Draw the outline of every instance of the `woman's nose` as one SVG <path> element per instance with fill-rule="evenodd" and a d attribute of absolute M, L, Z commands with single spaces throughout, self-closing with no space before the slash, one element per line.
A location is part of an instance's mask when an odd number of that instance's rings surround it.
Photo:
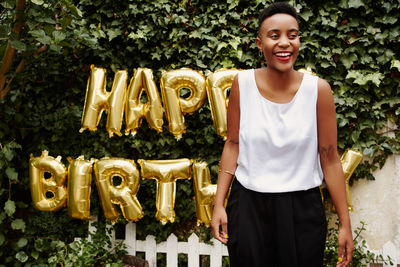
<path fill-rule="evenodd" d="M 281 37 L 278 44 L 280 47 L 286 47 L 290 46 L 290 44 L 289 39 L 285 37 Z"/>

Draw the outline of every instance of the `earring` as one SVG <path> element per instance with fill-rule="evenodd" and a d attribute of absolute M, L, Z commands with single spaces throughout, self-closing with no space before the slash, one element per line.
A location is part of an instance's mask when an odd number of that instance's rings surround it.
<path fill-rule="evenodd" d="M 263 53 L 259 50 L 259 56 L 262 57 L 263 57 Z"/>

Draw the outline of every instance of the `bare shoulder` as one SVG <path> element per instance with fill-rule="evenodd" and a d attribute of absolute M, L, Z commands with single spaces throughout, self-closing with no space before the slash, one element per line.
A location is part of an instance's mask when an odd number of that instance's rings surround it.
<path fill-rule="evenodd" d="M 331 87 L 328 82 L 324 79 L 320 78 L 318 78 L 318 92 L 321 93 L 329 93 L 331 94 L 332 90 L 331 92 Z"/>
<path fill-rule="evenodd" d="M 239 74 L 236 74 L 233 79 L 231 87 L 230 96 L 229 98 L 233 97 L 234 98 L 239 96 L 239 81 L 238 83 L 239 78 Z"/>
<path fill-rule="evenodd" d="M 327 81 L 321 78 L 318 78 L 318 102 L 325 100 L 329 100 L 333 99 L 333 94 L 331 88 L 331 87 Z"/>
<path fill-rule="evenodd" d="M 231 90 L 231 94 L 234 91 L 238 91 L 239 89 L 239 73 L 235 75 L 232 81 Z"/>
<path fill-rule="evenodd" d="M 238 81 L 239 73 L 237 73 L 234 77 L 233 81 L 234 83 L 238 83 Z"/>

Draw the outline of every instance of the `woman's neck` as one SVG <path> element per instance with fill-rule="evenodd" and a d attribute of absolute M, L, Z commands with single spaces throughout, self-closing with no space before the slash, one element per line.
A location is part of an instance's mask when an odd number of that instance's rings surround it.
<path fill-rule="evenodd" d="M 266 67 L 265 70 L 265 74 L 269 84 L 271 85 L 271 88 L 288 88 L 292 87 L 290 85 L 299 78 L 299 73 L 292 68 L 290 71 L 282 72 L 275 70 L 276 69 Z"/>

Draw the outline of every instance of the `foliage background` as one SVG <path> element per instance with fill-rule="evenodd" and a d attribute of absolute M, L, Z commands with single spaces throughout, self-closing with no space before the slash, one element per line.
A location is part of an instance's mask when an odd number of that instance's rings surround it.
<path fill-rule="evenodd" d="M 0 56 L 4 56 L 1 62 L 0 77 L 7 81 L 0 88 L 0 207 L 0 263 L 44 263 L 58 244 L 49 241 L 71 242 L 75 236 L 83 236 L 87 230 L 85 222 L 69 218 L 65 209 L 58 212 L 47 213 L 34 210 L 30 200 L 28 166 L 29 155 L 39 156 L 42 150 L 48 150 L 52 156 L 63 155 L 63 163 L 67 166 L 66 158 L 115 156 L 133 159 L 172 159 L 185 157 L 207 161 L 211 168 L 214 184 L 223 141 L 215 133 L 208 104 L 190 116 L 186 116 L 187 132 L 179 142 L 168 132 L 165 117 L 163 133 L 159 134 L 149 129 L 144 121 L 137 135 L 109 138 L 106 132 L 104 114 L 97 132 L 79 132 L 86 86 L 91 64 L 107 68 L 109 87 L 116 69 L 128 69 L 131 76 L 135 67 L 152 68 L 158 86 L 161 71 L 187 67 L 207 73 L 224 67 L 243 69 L 263 66 L 263 60 L 258 54 L 255 43 L 257 32 L 257 13 L 271 1 L 257 0 L 246 1 L 150 0 L 135 1 L 87 0 L 78 1 L 66 0 L 53 1 L 35 0 L 22 1 L 2 0 L 0 15 Z M 399 116 L 400 112 L 400 57 L 398 12 L 400 5 L 399 0 L 359 0 L 339 1 L 300 0 L 291 2 L 299 11 L 302 46 L 297 63 L 298 68 L 311 67 L 313 71 L 330 82 L 334 91 L 339 129 L 339 149 L 357 148 L 368 158 L 353 177 L 373 179 L 371 172 L 383 164 L 387 156 L 400 150 Z M 195 227 L 194 193 L 191 180 L 177 182 L 176 223 L 163 226 L 155 218 L 155 182 L 142 180 L 138 196 L 146 215 L 137 225 L 140 235 L 154 234 L 160 241 L 173 232 L 183 239 L 190 231 L 198 231 L 206 237 L 209 233 L 207 229 Z M 96 189 L 93 184 L 91 200 L 92 215 L 102 215 Z M 11 62 L 5 58 L 11 50 L 16 51 Z M 16 10 L 18 5 L 24 6 L 20 11 Z M 8 64 L 10 70 L 2 68 Z"/>

